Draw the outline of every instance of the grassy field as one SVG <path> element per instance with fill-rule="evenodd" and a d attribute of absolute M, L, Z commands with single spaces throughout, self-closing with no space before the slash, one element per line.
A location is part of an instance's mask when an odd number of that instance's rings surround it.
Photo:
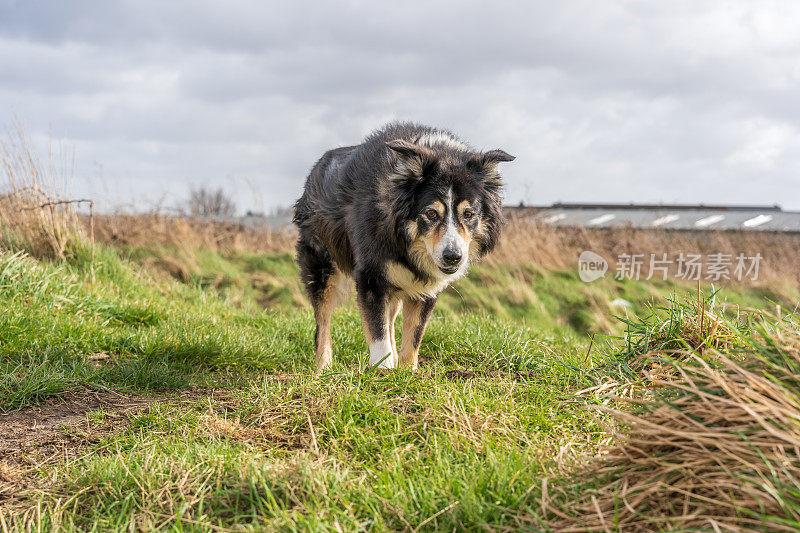
<path fill-rule="evenodd" d="M 47 172 L 24 143 L 0 144 L 0 168 L 8 192 L 0 195 L 0 531 L 183 531 L 274 530 L 326 531 L 591 530 L 797 530 L 800 526 L 800 330 L 794 310 L 800 301 L 797 235 L 756 233 L 556 230 L 512 220 L 497 252 L 441 296 L 422 343 L 419 371 L 376 372 L 369 368 L 361 324 L 352 302 L 333 316 L 334 366 L 322 376 L 312 372 L 314 322 L 299 283 L 292 251 L 293 235 L 157 214 L 102 216 L 76 213 L 73 202 L 42 185 Z M 579 280 L 574 261 L 582 249 L 604 254 L 671 251 L 764 253 L 761 280 L 717 287 L 673 281 Z"/>
<path fill-rule="evenodd" d="M 651 302 L 695 293 L 698 288 L 669 282 L 647 283 L 606 279 L 589 286 L 570 270 L 482 265 L 443 296 L 422 343 L 420 372 L 373 373 L 364 364 L 367 351 L 357 313 L 351 304 L 334 316 L 334 368 L 320 377 L 312 373 L 313 320 L 301 294 L 291 254 L 199 251 L 185 258 L 180 250 L 155 246 L 97 246 L 93 252 L 84 246 L 67 247 L 64 261 L 38 260 L 23 252 L 0 251 L 0 392 L 5 430 L 0 442 L 0 528 L 31 527 L 101 530 L 116 529 L 214 530 L 246 527 L 299 530 L 433 530 L 545 528 L 552 516 L 542 507 L 548 484 L 567 478 L 577 464 L 611 442 L 614 418 L 586 406 L 619 406 L 618 398 L 639 389 L 640 376 L 624 340 L 605 336 L 623 334 L 626 325 L 612 316 L 647 316 Z M 771 306 L 777 295 L 763 288 L 740 288 L 726 292 L 726 305 Z M 620 298 L 630 305 L 611 304 Z"/>
<path fill-rule="evenodd" d="M 351 306 L 337 316 L 333 332 L 338 366 L 320 378 L 311 372 L 313 322 L 306 308 L 290 309 L 292 298 L 277 298 L 279 310 L 263 311 L 258 303 L 267 291 L 232 284 L 209 284 L 202 275 L 187 282 L 153 280 L 113 250 L 104 248 L 94 262 L 94 283 L 84 257 L 56 265 L 5 252 L 0 259 L 2 375 L 0 397 L 6 410 L 86 400 L 87 390 L 104 397 L 111 390 L 139 401 L 146 396 L 154 400 L 110 424 L 102 406 L 83 413 L 71 439 L 28 449 L 8 469 L 20 473 L 25 484 L 47 479 L 41 490 L 51 504 L 60 506 L 59 520 L 76 527 L 169 526 L 255 524 L 292 527 L 403 528 L 406 522 L 418 525 L 455 501 L 462 502 L 428 522 L 429 526 L 506 522 L 534 482 L 555 465 L 551 458 L 568 444 L 586 446 L 603 438 L 592 418 L 558 399 L 591 381 L 578 368 L 587 367 L 585 340 L 564 325 L 538 329 L 531 323 L 440 311 L 432 321 L 423 346 L 424 371 L 381 374 L 366 371 L 361 357 L 367 354 L 359 319 Z M 209 269 L 237 279 L 248 269 L 294 282 L 294 268 L 285 255 L 273 257 L 205 258 Z M 187 400 L 178 392 L 195 391 Z"/>

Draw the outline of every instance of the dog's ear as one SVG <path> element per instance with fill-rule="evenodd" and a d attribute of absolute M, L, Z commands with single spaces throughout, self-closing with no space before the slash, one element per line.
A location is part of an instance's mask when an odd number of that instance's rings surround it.
<path fill-rule="evenodd" d="M 509 162 L 515 160 L 515 156 L 513 156 L 504 151 L 499 149 L 495 149 L 482 154 L 482 159 L 485 164 L 496 164 L 500 162 Z"/>
<path fill-rule="evenodd" d="M 426 167 L 435 161 L 435 154 L 427 148 L 403 139 L 396 139 L 385 143 L 394 155 L 394 165 L 395 175 L 400 178 L 421 178 Z"/>
<path fill-rule="evenodd" d="M 502 185 L 502 180 L 498 170 L 499 163 L 513 161 L 515 157 L 502 150 L 497 149 L 481 153 L 474 154 L 467 163 L 467 167 L 478 173 L 481 177 L 481 180 L 485 186 L 490 187 L 495 190 L 499 189 Z"/>
<path fill-rule="evenodd" d="M 429 154 L 430 152 L 427 148 L 420 145 L 404 139 L 398 139 L 389 141 L 384 144 L 398 154 L 405 157 L 422 157 Z"/>
<path fill-rule="evenodd" d="M 472 170 L 484 176 L 484 178 L 491 180 L 499 180 L 498 168 L 499 162 L 507 162 L 515 160 L 515 157 L 500 149 L 474 154 L 467 160 L 467 167 Z"/>

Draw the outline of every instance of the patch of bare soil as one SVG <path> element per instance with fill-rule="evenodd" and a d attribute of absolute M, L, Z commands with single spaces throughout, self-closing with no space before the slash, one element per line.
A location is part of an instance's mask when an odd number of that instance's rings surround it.
<path fill-rule="evenodd" d="M 489 370 L 478 370 L 474 371 L 468 370 L 452 369 L 445 372 L 444 375 L 448 379 L 465 381 L 477 379 L 493 379 L 497 378 L 504 379 L 511 379 L 517 381 L 530 381 L 541 377 L 532 371 L 511 371 Z"/>
<path fill-rule="evenodd" d="M 314 428 L 320 424 L 333 403 L 333 398 L 318 399 L 295 392 L 291 395 L 275 403 L 258 403 L 247 406 L 243 406 L 238 398 L 228 398 L 205 405 L 200 427 L 209 435 L 216 438 L 224 438 L 253 445 L 290 450 L 306 449 L 320 451 Z M 279 381 L 291 380 L 291 376 L 276 376 Z"/>
<path fill-rule="evenodd" d="M 210 395 L 213 391 L 202 389 L 185 390 L 171 396 L 144 396 L 132 393 L 124 393 L 104 388 L 88 387 L 78 391 L 69 392 L 16 412 L 0 415 L 0 504 L 20 498 L 22 491 L 35 487 L 37 483 L 29 474 L 38 468 L 55 462 L 67 460 L 77 455 L 90 444 L 97 443 L 105 437 L 128 427 L 131 415 L 141 412 L 153 403 L 160 402 L 190 401 Z"/>

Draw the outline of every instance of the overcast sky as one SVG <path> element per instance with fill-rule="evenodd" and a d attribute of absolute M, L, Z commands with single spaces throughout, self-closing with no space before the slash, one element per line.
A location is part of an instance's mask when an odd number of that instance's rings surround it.
<path fill-rule="evenodd" d="M 390 119 L 412 120 L 451 129 L 479 149 L 502 148 L 518 158 L 504 166 L 508 201 L 544 204 L 556 201 L 661 202 L 775 204 L 800 210 L 800 7 L 796 1 L 525 1 L 281 2 L 0 0 L 0 125 L 9 126 L 17 115 L 34 142 L 43 146 L 49 135 L 75 153 L 73 192 L 113 204 L 138 205 L 143 201 L 175 205 L 194 186 L 222 186 L 234 195 L 241 211 L 290 204 L 299 194 L 307 171 L 326 148 L 354 143 Z"/>

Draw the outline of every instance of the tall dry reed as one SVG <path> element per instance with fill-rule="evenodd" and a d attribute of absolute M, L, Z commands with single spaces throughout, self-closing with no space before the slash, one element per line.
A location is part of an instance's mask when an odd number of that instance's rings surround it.
<path fill-rule="evenodd" d="M 66 193 L 71 175 L 71 163 L 66 156 L 56 157 L 51 145 L 46 158 L 41 157 L 25 134 L 21 125 L 17 123 L 12 131 L 0 140 L 0 247 L 17 251 L 24 251 L 35 257 L 57 259 L 63 259 L 70 249 L 83 244 L 84 239 L 76 211 L 76 204 L 86 203 L 91 211 L 92 201 L 71 199 Z"/>

